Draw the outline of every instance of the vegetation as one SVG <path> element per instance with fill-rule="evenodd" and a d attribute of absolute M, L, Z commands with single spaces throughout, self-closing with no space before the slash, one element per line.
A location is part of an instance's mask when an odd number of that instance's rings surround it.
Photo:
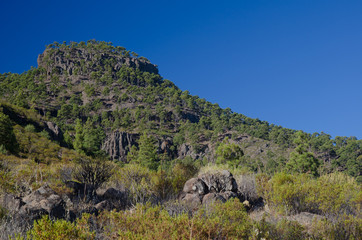
<path fill-rule="evenodd" d="M 229 108 L 224 109 L 178 88 L 170 81 L 159 76 L 157 68 L 147 59 L 125 49 L 108 43 L 91 40 L 86 43 L 51 43 L 40 57 L 39 66 L 21 74 L 5 73 L 0 75 L 0 238 L 14 237 L 20 239 L 26 236 L 31 239 L 274 239 L 359 239 L 362 234 L 361 220 L 362 142 L 354 137 L 332 137 L 325 133 L 308 133 L 288 129 L 232 112 Z M 104 210 L 95 214 L 87 208 L 93 199 L 79 198 L 80 210 L 72 221 L 43 217 L 15 236 L 7 227 L 17 225 L 9 212 L 2 206 L 1 197 L 10 194 L 21 196 L 47 184 L 61 197 L 77 194 L 67 187 L 70 181 L 79 185 L 91 186 L 93 190 L 110 187 L 120 190 L 125 194 L 121 207 L 113 211 Z M 233 173 L 241 193 L 240 199 L 257 202 L 262 198 L 276 220 L 269 215 L 260 220 L 253 220 L 239 200 L 232 200 L 227 203 L 193 209 L 177 200 L 186 181 L 198 174 L 226 169 Z M 305 212 L 322 216 L 309 227 L 287 220 L 287 216 Z M 115 140 L 114 132 L 126 136 Z M 72 65 L 64 64 L 71 60 Z"/>

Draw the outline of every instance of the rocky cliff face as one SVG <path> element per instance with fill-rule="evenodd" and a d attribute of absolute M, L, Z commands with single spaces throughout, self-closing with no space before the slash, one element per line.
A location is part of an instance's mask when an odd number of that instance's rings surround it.
<path fill-rule="evenodd" d="M 111 159 L 119 161 L 126 162 L 127 158 L 127 155 L 133 145 L 138 146 L 137 141 L 139 138 L 139 134 L 133 134 L 125 132 L 117 131 L 116 131 L 109 134 L 108 135 L 105 140 L 103 144 L 101 149 L 108 153 L 108 154 L 111 158 Z"/>
<path fill-rule="evenodd" d="M 54 71 L 62 75 L 65 74 L 69 76 L 80 75 L 86 75 L 93 71 L 98 71 L 104 68 L 106 62 L 113 62 L 113 71 L 116 72 L 123 66 L 140 69 L 141 71 L 158 74 L 158 70 L 156 65 L 150 63 L 145 59 L 121 56 L 114 54 L 94 51 L 83 48 L 71 48 L 69 49 L 48 49 L 38 56 L 38 66 L 45 68 L 49 77 Z"/>

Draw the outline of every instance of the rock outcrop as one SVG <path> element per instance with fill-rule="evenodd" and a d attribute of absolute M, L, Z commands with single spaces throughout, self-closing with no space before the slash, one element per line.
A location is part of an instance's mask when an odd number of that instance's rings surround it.
<path fill-rule="evenodd" d="M 0 206 L 4 208 L 13 216 L 26 222 L 31 223 L 35 220 L 41 218 L 42 215 L 48 215 L 52 218 L 63 218 L 68 220 L 72 220 L 84 213 L 98 214 L 100 211 L 116 209 L 120 210 L 125 208 L 127 203 L 127 195 L 125 192 L 112 188 L 99 189 L 89 192 L 84 184 L 82 184 L 70 181 L 66 185 L 73 190 L 71 194 L 59 194 L 47 185 L 45 185 L 36 190 L 29 193 L 22 197 L 9 194 L 3 194 L 0 198 Z M 88 191 L 88 195 L 83 193 Z"/>
<path fill-rule="evenodd" d="M 59 142 L 63 140 L 63 134 L 61 130 L 55 123 L 47 121 L 46 123 L 45 121 L 45 123 L 47 127 L 47 129 L 50 134 L 51 138 L 57 141 L 59 141 Z"/>
<path fill-rule="evenodd" d="M 64 217 L 66 212 L 65 209 L 65 203 L 60 196 L 55 193 L 47 184 L 37 190 L 22 198 L 22 200 L 25 204 L 20 208 L 19 213 L 20 215 L 29 217 L 31 221 L 32 220 L 40 218 L 41 215 L 47 214 L 53 217 L 60 218 Z"/>
<path fill-rule="evenodd" d="M 103 65 L 104 62 L 109 61 L 115 61 L 116 63 L 113 70 L 116 72 L 123 66 L 140 69 L 142 71 L 158 74 L 158 69 L 156 65 L 150 63 L 148 60 L 141 58 L 128 57 L 110 53 L 105 52 L 99 53 L 98 51 L 94 51 L 90 49 L 82 48 L 73 48 L 69 49 L 58 49 L 54 51 L 54 49 L 48 49 L 38 56 L 37 62 L 39 67 L 44 67 L 47 71 L 49 76 L 54 70 L 62 74 L 66 72 L 71 77 L 79 66 L 84 62 L 94 63 L 91 65 L 87 66 L 89 70 L 95 70 L 96 65 Z"/>
<path fill-rule="evenodd" d="M 103 150 L 111 157 L 111 159 L 119 161 L 126 162 L 127 158 L 127 155 L 133 145 L 138 146 L 137 141 L 139 139 L 139 135 L 137 134 L 133 134 L 125 132 L 117 131 L 116 131 L 107 135 L 107 136 L 101 148 Z"/>
<path fill-rule="evenodd" d="M 180 196 L 180 200 L 191 206 L 193 208 L 197 208 L 201 204 L 207 205 L 213 202 L 217 201 L 224 202 L 232 198 L 238 197 L 237 190 L 237 185 L 235 180 L 232 175 L 229 171 L 224 170 L 220 172 L 214 173 L 206 173 L 201 175 L 196 178 L 189 179 L 185 184 L 182 192 Z"/>

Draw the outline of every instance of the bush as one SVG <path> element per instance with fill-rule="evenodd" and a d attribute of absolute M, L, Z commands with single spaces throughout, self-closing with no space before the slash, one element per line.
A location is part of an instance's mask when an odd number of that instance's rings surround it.
<path fill-rule="evenodd" d="M 109 180 L 113 173 L 113 166 L 109 161 L 98 159 L 84 158 L 79 160 L 78 165 L 74 171 L 73 175 L 74 179 L 82 183 L 87 184 L 91 186 L 95 189 L 96 189 L 101 185 L 107 181 Z"/>
<path fill-rule="evenodd" d="M 172 169 L 170 176 L 171 178 L 171 182 L 173 189 L 174 193 L 179 194 L 177 193 L 181 192 L 186 181 L 193 177 L 197 172 L 198 170 L 192 162 L 185 161 L 181 161 L 183 162 L 176 163 Z"/>
<path fill-rule="evenodd" d="M 278 173 L 269 181 L 262 186 L 261 186 L 264 199 L 266 200 L 269 205 L 275 207 L 280 213 L 289 214 L 303 211 L 326 215 L 330 217 L 337 216 L 344 213 L 356 215 L 360 212 L 362 199 L 361 186 L 351 177 L 349 177 L 342 173 L 334 173 L 326 175 L 316 179 L 306 174 L 298 174 L 292 175 L 284 173 Z"/>
<path fill-rule="evenodd" d="M 355 240 L 359 239 L 362 235 L 362 218 L 344 214 L 338 217 L 338 219 L 333 220 L 329 220 L 325 219 L 313 224 L 312 234 L 316 237 L 315 238 L 335 240 Z"/>
<path fill-rule="evenodd" d="M 128 193 L 128 200 L 131 202 L 129 203 L 135 205 L 138 203 L 145 203 L 149 201 L 153 198 L 153 188 L 154 188 L 152 180 L 153 173 L 147 168 L 141 166 L 137 164 L 127 164 L 123 167 L 116 170 L 114 176 L 110 179 L 111 184 L 114 184 L 116 188 L 125 189 Z"/>
<path fill-rule="evenodd" d="M 98 217 L 100 226 L 106 226 L 104 236 L 122 239 L 247 239 L 251 234 L 252 225 L 242 204 L 238 200 L 234 199 L 222 204 L 216 204 L 206 209 L 204 208 L 200 210 L 193 216 L 189 218 L 188 214 L 184 213 L 173 217 L 169 215 L 167 211 L 163 209 L 159 206 L 155 207 L 151 207 L 146 205 L 139 205 L 131 212 L 116 212 L 104 213 Z"/>
<path fill-rule="evenodd" d="M 87 220 L 89 219 L 89 215 L 84 215 L 77 223 L 73 223 L 60 219 L 62 220 L 51 221 L 48 216 L 44 215 L 43 218 L 35 222 L 32 229 L 28 231 L 27 235 L 29 239 L 38 240 L 50 240 L 48 239 L 57 240 L 71 239 L 78 240 L 86 240 L 95 239 L 95 234 L 90 231 L 88 227 Z"/>

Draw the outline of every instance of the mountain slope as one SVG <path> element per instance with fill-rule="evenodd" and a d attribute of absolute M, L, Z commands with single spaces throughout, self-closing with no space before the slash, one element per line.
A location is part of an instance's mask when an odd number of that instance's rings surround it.
<path fill-rule="evenodd" d="M 44 117 L 45 121 L 55 123 L 62 132 L 61 139 L 57 139 L 61 145 L 93 156 L 105 154 L 116 160 L 126 162 L 132 160 L 132 156 L 140 151 L 140 138 L 145 131 L 153 138 L 158 154 L 154 161 L 169 160 L 188 157 L 204 165 L 209 162 L 226 161 L 216 150 L 224 144 L 228 146 L 239 145 L 244 153 L 242 159 L 228 159 L 237 163 L 238 167 L 245 167 L 253 171 L 273 172 L 284 168 L 289 160 L 289 153 L 295 152 L 295 160 L 303 164 L 310 152 L 320 166 L 319 172 L 344 171 L 361 180 L 361 153 L 362 141 L 352 137 L 337 137 L 333 140 L 330 135 L 323 133 L 309 134 L 277 126 L 233 112 L 229 109 L 222 109 L 217 105 L 178 89 L 171 81 L 163 79 L 158 73 L 158 68 L 147 59 L 120 47 L 116 47 L 109 43 L 91 40 L 86 43 L 52 44 L 38 57 L 38 67 L 21 74 L 6 73 L 0 75 L 0 95 L 2 99 L 18 106 L 33 109 Z M 308 166 L 291 170 L 308 172 Z"/>

